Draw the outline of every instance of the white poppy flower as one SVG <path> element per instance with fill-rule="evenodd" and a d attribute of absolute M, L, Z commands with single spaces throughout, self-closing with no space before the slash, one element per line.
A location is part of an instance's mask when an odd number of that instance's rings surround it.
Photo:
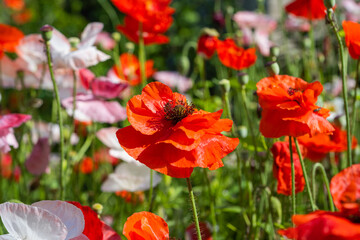
<path fill-rule="evenodd" d="M 150 189 L 150 170 L 147 166 L 138 164 L 132 163 L 123 162 L 116 167 L 115 172 L 109 175 L 105 182 L 101 185 L 101 190 L 105 192 L 112 192 L 123 191 L 123 190 L 131 192 L 142 191 Z M 153 179 L 153 188 L 161 181 L 160 175 L 154 172 Z"/>
<path fill-rule="evenodd" d="M 85 221 L 81 210 L 73 205 L 63 201 L 42 201 L 29 205 L 18 203 L 13 203 L 7 202 L 0 205 L 0 215 L 3 223 L 9 234 L 4 235 L 0 235 L 0 240 L 63 240 L 89 240 L 86 236 L 82 234 L 85 226 Z"/>

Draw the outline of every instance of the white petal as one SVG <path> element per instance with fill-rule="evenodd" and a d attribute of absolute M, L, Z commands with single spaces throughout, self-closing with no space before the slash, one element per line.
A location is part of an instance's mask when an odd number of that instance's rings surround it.
<path fill-rule="evenodd" d="M 75 206 L 69 203 L 62 201 L 57 200 L 53 201 L 46 200 L 44 201 L 37 202 L 33 204 L 32 205 L 46 210 L 58 216 L 68 229 L 68 234 L 65 240 L 70 239 L 79 236 L 83 232 L 85 225 L 84 217 L 81 210 Z"/>
<path fill-rule="evenodd" d="M 98 22 L 94 22 L 87 25 L 81 35 L 81 41 L 78 45 L 78 48 L 85 48 L 94 45 L 95 42 L 98 34 L 102 31 L 103 27 L 103 23 Z"/>
<path fill-rule="evenodd" d="M 114 173 L 110 174 L 107 180 L 102 184 L 101 190 L 105 192 L 113 192 L 125 190 L 131 192 L 148 190 L 150 187 L 150 169 L 144 165 L 142 165 L 131 163 L 120 163 L 116 168 Z M 160 182 L 161 178 L 156 172 L 153 179 L 153 186 L 155 186 Z"/>
<path fill-rule="evenodd" d="M 16 239 L 37 240 L 64 240 L 67 234 L 67 230 L 66 227 L 59 217 L 43 209 L 19 203 L 11 203 L 7 202 L 0 205 L 0 215 L 3 223 L 8 232 L 12 236 Z M 12 239 L 7 237 L 3 239 Z"/>
<path fill-rule="evenodd" d="M 17 240 L 17 239 L 13 237 L 9 234 L 5 234 L 7 235 L 0 235 L 0 240 Z"/>
<path fill-rule="evenodd" d="M 60 53 L 65 54 L 70 52 L 71 48 L 70 44 L 67 38 L 60 32 L 54 28 L 53 31 L 52 37 L 50 41 L 50 44 L 52 52 L 53 58 L 54 58 L 55 51 L 56 52 Z"/>
<path fill-rule="evenodd" d="M 77 70 L 88 67 L 93 66 L 99 63 L 107 60 L 110 59 L 110 56 L 96 49 L 96 47 L 89 47 L 85 48 L 79 49 L 70 53 L 65 57 L 66 65 L 72 69 Z"/>
<path fill-rule="evenodd" d="M 116 149 L 110 149 L 109 152 L 110 155 L 115 158 L 120 159 L 126 162 L 130 162 L 140 164 L 142 164 L 136 160 L 132 157 L 123 149 L 120 150 Z"/>

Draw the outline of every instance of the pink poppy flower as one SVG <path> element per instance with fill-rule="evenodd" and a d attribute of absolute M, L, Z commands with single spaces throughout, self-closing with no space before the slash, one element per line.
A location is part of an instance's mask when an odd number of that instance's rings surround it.
<path fill-rule="evenodd" d="M 285 28 L 289 31 L 293 31 L 308 32 L 310 29 L 310 23 L 306 20 L 302 18 L 296 17 L 292 15 L 288 15 L 288 16 L 285 22 Z"/>
<path fill-rule="evenodd" d="M 111 37 L 110 33 L 106 32 L 100 32 L 97 36 L 96 38 L 95 45 L 99 45 L 105 50 L 111 50 L 115 47 L 116 43 L 114 39 Z"/>
<path fill-rule="evenodd" d="M 189 89 L 192 87 L 192 80 L 184 76 L 177 72 L 171 71 L 158 71 L 153 74 L 153 78 L 158 81 L 163 83 L 170 87 L 173 91 L 177 89 L 180 93 L 184 93 Z"/>
<path fill-rule="evenodd" d="M 98 23 L 94 22 L 87 25 L 81 35 L 81 40 L 75 49 L 71 47 L 70 43 L 66 37 L 56 29 L 53 30 L 53 35 L 50 41 L 51 50 L 53 59 L 54 68 L 69 68 L 75 70 L 86 68 L 107 60 L 110 59 L 110 56 L 98 50 L 94 45 L 97 36 L 101 31 L 103 27 L 103 23 Z"/>
<path fill-rule="evenodd" d="M 126 109 L 120 105 L 117 101 L 106 101 L 99 99 L 92 95 L 86 95 L 81 93 L 76 96 L 76 104 L 75 119 L 82 121 L 90 121 L 106 123 L 115 123 L 119 121 L 125 120 L 127 116 L 126 113 Z M 69 115 L 72 115 L 73 105 L 73 99 L 74 98 L 70 97 L 63 100 L 62 103 L 63 107 L 65 107 Z"/>
<path fill-rule="evenodd" d="M 110 148 L 109 153 L 112 157 L 123 160 L 123 161 L 128 162 L 139 163 L 135 159 L 130 156 L 120 145 L 117 139 L 116 134 L 118 128 L 114 127 L 110 127 L 108 128 L 103 128 L 99 130 L 96 134 L 97 138 L 105 145 L 109 148 Z"/>
<path fill-rule="evenodd" d="M 25 166 L 26 168 L 31 174 L 36 175 L 40 175 L 44 173 L 49 164 L 50 155 L 50 151 L 51 151 L 49 143 L 48 138 L 40 138 L 33 148 L 33 149 L 30 155 L 25 162 Z"/>
<path fill-rule="evenodd" d="M 237 24 L 242 31 L 243 35 L 243 40 L 244 44 L 250 45 L 251 43 L 255 43 L 259 49 L 262 55 L 269 56 L 270 52 L 270 47 L 274 45 L 269 39 L 270 33 L 276 29 L 277 23 L 274 19 L 266 15 L 252 12 L 244 11 L 238 11 L 233 17 L 233 19 Z M 254 32 L 251 31 L 254 30 Z"/>
<path fill-rule="evenodd" d="M 84 217 L 80 209 L 67 202 L 55 200 L 56 201 L 43 201 L 37 202 L 31 205 L 27 205 L 20 203 L 13 203 L 7 202 L 0 205 L 0 215 L 5 227 L 9 233 L 0 236 L 0 239 L 13 240 L 21 239 L 36 240 L 89 240 L 86 236 L 82 234 L 85 224 Z"/>
<path fill-rule="evenodd" d="M 13 133 L 13 128 L 18 127 L 23 123 L 31 119 L 31 115 L 19 114 L 5 114 L 7 115 L 0 116 L 0 151 L 4 153 L 6 153 L 10 151 L 10 145 L 17 149 L 18 145 L 18 144 L 15 137 Z"/>
<path fill-rule="evenodd" d="M 354 0 L 343 0 L 341 3 L 341 4 L 345 11 L 346 20 L 355 22 L 359 22 L 360 20 L 360 3 L 359 3 Z"/>
<path fill-rule="evenodd" d="M 99 97 L 101 97 L 109 99 L 118 97 L 121 92 L 128 86 L 128 84 L 124 82 L 118 83 L 113 83 L 110 78 L 104 77 L 100 77 L 96 78 L 95 76 L 90 70 L 86 69 L 81 69 L 79 70 L 80 80 L 83 86 L 86 90 L 90 90 L 94 96 Z"/>

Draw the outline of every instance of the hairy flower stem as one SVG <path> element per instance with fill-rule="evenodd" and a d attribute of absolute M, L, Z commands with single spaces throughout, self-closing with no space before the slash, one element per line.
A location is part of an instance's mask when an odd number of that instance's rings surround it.
<path fill-rule="evenodd" d="M 192 187 L 190 178 L 186 178 L 189 194 L 190 199 L 192 207 L 193 212 L 193 216 L 197 233 L 197 238 L 198 240 L 202 240 L 200 228 L 199 224 L 199 220 L 198 219 L 196 206 L 195 199 Z"/>
<path fill-rule="evenodd" d="M 321 163 L 315 163 L 312 170 L 312 180 L 313 186 L 314 198 L 316 198 L 316 178 L 315 180 L 317 169 L 320 169 L 322 174 L 323 180 L 326 186 L 328 196 L 330 207 L 330 209 L 333 213 L 335 210 L 333 200 L 330 190 L 329 183 L 329 181 L 327 177 L 325 169 Z"/>
<path fill-rule="evenodd" d="M 296 148 L 299 158 L 302 169 L 305 182 L 305 183 L 309 197 L 311 205 L 313 211 L 314 211 L 318 208 L 316 206 L 313 198 L 311 189 L 309 183 L 310 185 L 308 178 L 306 170 L 305 165 L 300 149 L 297 139 L 294 136 L 294 140 L 296 147 Z"/>
<path fill-rule="evenodd" d="M 140 21 L 139 24 L 139 53 L 140 71 L 141 78 L 142 88 L 146 86 L 147 82 L 146 75 L 146 65 L 145 67 L 146 62 L 145 47 L 143 35 L 143 25 Z"/>
<path fill-rule="evenodd" d="M 292 139 L 291 135 L 290 137 L 289 135 L 289 148 L 290 152 L 291 168 L 291 181 L 292 199 L 292 203 L 293 215 L 297 214 L 296 213 L 296 200 L 295 183 L 295 167 L 293 157 Z"/>
<path fill-rule="evenodd" d="M 333 31 L 337 39 L 337 40 L 339 47 L 340 56 L 341 64 L 342 86 L 342 91 L 344 102 L 346 120 L 347 142 L 347 154 L 348 166 L 352 166 L 351 142 L 351 131 L 349 113 L 348 105 L 347 90 L 347 80 L 346 73 L 347 75 L 346 62 L 346 58 L 344 52 L 344 46 L 340 35 L 339 32 L 337 24 L 335 23 L 333 10 L 331 9 L 327 9 L 327 19 L 330 24 Z"/>
<path fill-rule="evenodd" d="M 47 60 L 50 74 L 53 85 L 55 95 L 57 112 L 59 121 L 60 133 L 60 174 L 59 178 L 60 192 L 60 199 L 64 201 L 64 194 L 63 175 L 63 164 L 65 159 L 64 158 L 64 142 L 63 125 L 63 121 L 61 111 L 60 99 L 57 85 L 55 79 L 52 64 L 50 52 L 50 42 L 44 39 L 45 46 L 46 50 Z"/>
<path fill-rule="evenodd" d="M 244 85 L 242 85 L 241 90 L 241 96 L 245 111 L 247 118 L 248 123 L 251 135 L 254 147 L 255 153 L 255 158 L 258 162 L 258 151 L 254 129 L 252 124 L 252 120 L 251 120 L 249 111 L 247 106 L 246 91 L 246 86 Z"/>
<path fill-rule="evenodd" d="M 355 80 L 356 82 L 355 87 L 354 91 L 355 89 L 354 97 L 352 103 L 352 122 L 351 131 L 354 132 L 355 132 L 355 127 L 357 111 L 356 106 L 357 98 L 357 94 L 360 82 L 360 58 L 357 62 L 356 71 L 356 76 Z"/>

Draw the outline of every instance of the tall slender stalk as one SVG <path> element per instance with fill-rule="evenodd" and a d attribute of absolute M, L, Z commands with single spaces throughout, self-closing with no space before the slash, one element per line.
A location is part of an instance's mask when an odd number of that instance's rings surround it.
<path fill-rule="evenodd" d="M 146 75 L 146 65 L 145 67 L 146 62 L 145 47 L 143 35 L 143 25 L 140 21 L 139 23 L 139 54 L 140 70 L 142 87 L 145 87 L 147 82 Z"/>
<path fill-rule="evenodd" d="M 290 137 L 289 135 L 289 148 L 290 152 L 291 170 L 291 180 L 292 198 L 292 203 L 293 215 L 297 214 L 296 213 L 296 199 L 295 182 L 295 167 L 293 157 L 292 139 L 291 135 Z"/>
<path fill-rule="evenodd" d="M 355 127 L 357 111 L 356 107 L 357 97 L 358 90 L 360 82 L 360 59 L 358 59 L 356 69 L 356 76 L 355 80 L 356 82 L 355 87 L 354 91 L 355 89 L 354 97 L 352 103 L 352 120 L 353 118 L 351 129 L 352 132 L 355 132 Z"/>
<path fill-rule="evenodd" d="M 60 193 L 60 199 L 63 200 L 64 198 L 63 171 L 64 156 L 64 142 L 63 125 L 63 121 L 61 111 L 61 107 L 59 93 L 54 74 L 52 64 L 50 50 L 50 41 L 53 28 L 48 25 L 44 25 L 41 29 L 46 51 L 47 60 L 50 74 L 53 85 L 55 95 L 57 111 L 59 121 L 60 133 L 60 167 L 59 171 L 60 175 L 59 177 Z"/>
<path fill-rule="evenodd" d="M 294 136 L 294 140 L 296 147 L 300 162 L 302 168 L 303 174 L 305 181 L 306 186 L 310 201 L 311 205 L 313 211 L 315 211 L 317 207 L 316 206 L 313 198 L 311 189 L 309 183 L 310 185 L 308 178 L 304 162 L 300 149 L 299 145 L 296 138 Z"/>
<path fill-rule="evenodd" d="M 329 202 L 330 206 L 330 209 L 333 213 L 335 210 L 333 200 L 330 190 L 329 183 L 329 181 L 327 177 L 326 172 L 322 164 L 320 163 L 315 163 L 314 167 L 313 165 L 312 175 L 312 179 L 314 195 L 314 198 L 316 198 L 316 179 L 315 181 L 316 173 L 317 169 L 320 169 L 322 174 L 323 180 L 324 184 L 325 183 L 328 195 Z"/>
<path fill-rule="evenodd" d="M 154 170 L 150 169 L 150 182 L 149 197 L 149 212 L 152 212 L 153 196 L 153 171 Z"/>
<path fill-rule="evenodd" d="M 327 9 L 327 18 L 336 37 L 339 47 L 340 56 L 341 64 L 342 86 L 342 91 L 344 102 L 346 120 L 347 140 L 347 154 L 348 166 L 352 166 L 351 142 L 351 131 L 349 113 L 348 105 L 347 88 L 347 75 L 346 77 L 347 72 L 346 59 L 344 52 L 344 47 L 339 31 L 338 27 L 334 19 L 334 13 L 332 9 L 330 8 L 331 9 Z"/>
<path fill-rule="evenodd" d="M 191 183 L 190 178 L 186 178 L 189 194 L 190 199 L 192 207 L 193 215 L 194 220 L 197 233 L 197 236 L 198 240 L 202 240 L 200 228 L 199 223 L 197 212 L 196 206 L 195 199 Z"/>

